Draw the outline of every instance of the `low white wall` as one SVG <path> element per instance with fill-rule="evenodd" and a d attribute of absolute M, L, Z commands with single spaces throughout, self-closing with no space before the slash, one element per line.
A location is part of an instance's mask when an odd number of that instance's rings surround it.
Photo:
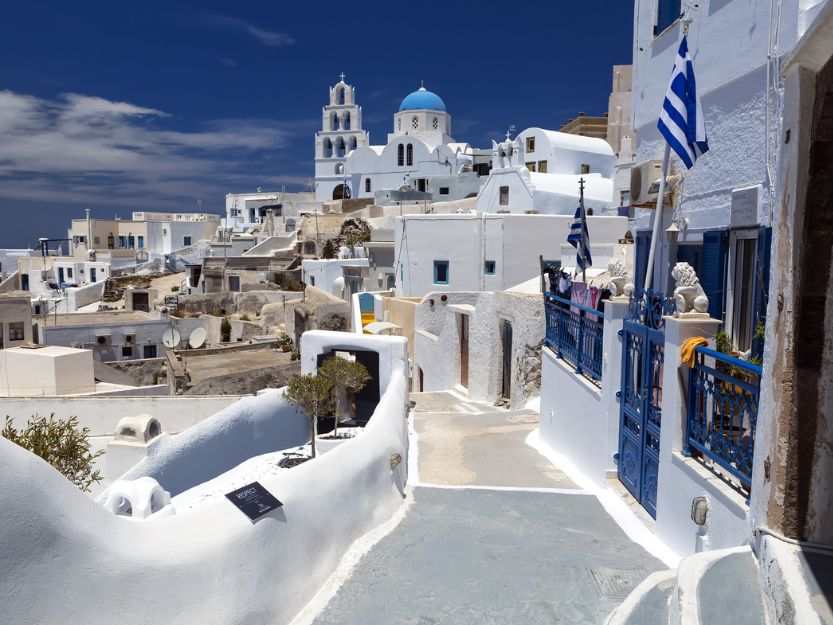
<path fill-rule="evenodd" d="M 119 420 L 123 417 L 146 413 L 158 418 L 164 432 L 178 433 L 239 401 L 240 396 L 199 396 L 129 397 L 109 396 L 105 399 L 89 396 L 76 397 L 55 397 L 33 398 L 7 397 L 2 399 L 1 417 L 8 415 L 14 418 L 18 426 L 34 415 L 48 416 L 53 413 L 58 417 L 78 416 L 80 426 L 90 428 L 90 436 L 112 436 Z"/>
<path fill-rule="evenodd" d="M 71 287 L 66 289 L 66 299 L 58 304 L 58 312 L 75 312 L 77 309 L 102 299 L 105 283 L 103 280 L 80 287 L 74 288 Z"/>
<path fill-rule="evenodd" d="M 540 436 L 549 446 L 563 456 L 597 486 L 604 487 L 607 475 L 615 475 L 616 469 L 615 455 L 619 445 L 619 400 L 617 396 L 621 383 L 622 340 L 619 333 L 628 310 L 628 302 L 608 301 L 605 306 L 601 389 L 576 373 L 573 366 L 558 358 L 550 348 L 543 347 L 540 416 Z"/>
<path fill-rule="evenodd" d="M 4 566 L 0 568 L 0 596 L 4 597 L 3 619 L 16 623 L 119 623 L 123 625 L 162 623 L 227 625 L 288 623 L 307 604 L 356 539 L 389 517 L 402 504 L 407 462 L 405 361 L 401 358 L 381 358 L 394 366 L 384 374 L 388 382 L 375 414 L 363 434 L 314 460 L 292 469 L 265 473 L 256 477 L 284 506 L 253 523 L 221 495 L 208 499 L 189 512 L 142 523 L 114 516 L 80 492 L 41 459 L 0 438 L 0 507 L 3 511 L 0 540 Z M 264 422 L 282 411 L 273 393 L 239 402 L 240 412 L 263 409 Z M 368 337 L 380 341 L 370 347 L 403 354 L 406 346 L 390 337 Z M 176 437 L 180 453 L 196 442 L 185 434 Z M 402 462 L 391 470 L 390 459 L 393 453 L 400 454 Z M 168 459 L 173 464 L 177 450 L 170 449 Z M 253 427 L 251 434 L 270 435 Z M 216 436 L 218 448 L 224 437 Z"/>
<path fill-rule="evenodd" d="M 604 484 L 606 469 L 609 463 L 607 459 L 607 412 L 602 405 L 600 390 L 575 372 L 573 367 L 556 357 L 550 349 L 545 346 L 542 357 L 542 388 L 540 410 L 540 433 L 542 438 L 552 449 L 566 458 L 584 475 L 600 486 Z"/>

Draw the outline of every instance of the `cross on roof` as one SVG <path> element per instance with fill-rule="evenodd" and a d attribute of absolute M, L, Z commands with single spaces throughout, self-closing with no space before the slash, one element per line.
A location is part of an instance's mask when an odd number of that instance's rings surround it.
<path fill-rule="evenodd" d="M 340 75 L 341 81 L 343 82 L 345 77 L 345 73 L 343 71 Z"/>

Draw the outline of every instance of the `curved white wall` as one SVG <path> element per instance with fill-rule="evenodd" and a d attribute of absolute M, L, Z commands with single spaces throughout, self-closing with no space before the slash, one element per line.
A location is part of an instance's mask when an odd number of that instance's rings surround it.
<path fill-rule="evenodd" d="M 407 386 L 405 363 L 398 355 L 405 340 L 377 338 L 365 346 L 363 336 L 344 333 L 340 346 L 389 352 L 379 361 L 391 364 L 383 397 L 363 435 L 298 468 L 260 475 L 256 478 L 285 505 L 253 523 L 222 497 L 209 499 L 193 511 L 141 523 L 113 516 L 79 491 L 39 458 L 4 440 L 0 440 L 0 553 L 4 554 L 0 577 L 4 621 L 19 625 L 49 623 L 118 623 L 122 625 L 157 623 L 232 625 L 273 625 L 289 622 L 325 581 L 353 541 L 390 516 L 402 502 L 407 462 L 406 402 Z M 156 470 L 174 466 L 186 446 L 181 444 L 156 459 Z M 390 454 L 399 453 L 403 461 L 391 471 Z M 251 431 L 263 423 L 253 417 Z M 208 453 L 199 457 L 209 463 Z"/>

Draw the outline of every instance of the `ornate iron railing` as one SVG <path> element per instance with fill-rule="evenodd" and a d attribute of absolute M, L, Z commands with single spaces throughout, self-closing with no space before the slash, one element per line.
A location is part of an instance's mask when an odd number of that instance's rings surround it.
<path fill-rule="evenodd" d="M 675 298 L 667 296 L 662 292 L 650 289 L 639 289 L 632 293 L 629 300 L 629 320 L 660 331 L 664 330 L 664 316 L 673 314 L 676 309 Z"/>
<path fill-rule="evenodd" d="M 574 366 L 577 374 L 583 375 L 594 384 L 600 385 L 602 373 L 603 333 L 604 313 L 553 295 L 547 295 L 545 299 L 546 321 L 546 344 L 555 351 L 557 356 Z"/>
<path fill-rule="evenodd" d="M 694 366 L 689 372 L 687 425 L 683 453 L 688 456 L 700 456 L 723 469 L 740 481 L 740 485 L 746 490 L 750 489 L 760 385 L 762 370 L 761 366 L 703 347 L 697 347 Z"/>

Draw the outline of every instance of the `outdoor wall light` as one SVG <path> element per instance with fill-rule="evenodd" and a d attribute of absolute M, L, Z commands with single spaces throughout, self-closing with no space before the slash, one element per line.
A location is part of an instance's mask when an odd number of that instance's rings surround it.
<path fill-rule="evenodd" d="M 705 526 L 709 509 L 709 504 L 707 498 L 704 496 L 699 496 L 692 499 L 691 514 L 691 518 L 693 522 L 699 526 Z"/>

